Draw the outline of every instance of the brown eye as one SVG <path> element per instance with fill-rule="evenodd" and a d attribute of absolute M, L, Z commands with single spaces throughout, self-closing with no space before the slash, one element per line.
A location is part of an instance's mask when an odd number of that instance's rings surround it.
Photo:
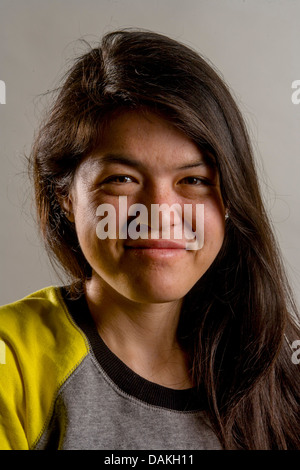
<path fill-rule="evenodd" d="M 209 181 L 204 178 L 197 177 L 191 176 L 190 177 L 186 177 L 181 180 L 181 183 L 189 185 L 209 185 L 210 183 Z"/>
<path fill-rule="evenodd" d="M 103 184 L 108 183 L 115 183 L 122 184 L 134 182 L 134 180 L 132 177 L 125 175 L 115 175 L 106 179 L 103 183 Z"/>

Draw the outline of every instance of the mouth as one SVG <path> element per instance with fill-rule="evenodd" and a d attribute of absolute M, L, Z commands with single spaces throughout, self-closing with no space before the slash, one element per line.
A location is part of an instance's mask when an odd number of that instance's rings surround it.
<path fill-rule="evenodd" d="M 129 249 L 160 250 L 184 250 L 186 249 L 185 244 L 170 240 L 143 240 L 139 239 L 141 240 L 137 240 L 130 242 L 126 242 L 125 244 L 125 248 Z"/>
<path fill-rule="evenodd" d="M 124 246 L 126 251 L 134 256 L 140 256 L 144 258 L 158 259 L 175 258 L 182 256 L 186 251 L 185 244 L 180 243 L 175 241 L 165 240 L 138 240 L 126 242 Z"/>

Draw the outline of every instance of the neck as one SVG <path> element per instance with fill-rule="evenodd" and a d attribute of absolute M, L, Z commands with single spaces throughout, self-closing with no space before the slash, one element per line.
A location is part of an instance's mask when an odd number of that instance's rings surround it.
<path fill-rule="evenodd" d="M 86 296 L 89 307 L 99 333 L 110 350 L 135 372 L 148 380 L 170 388 L 179 389 L 190 388 L 192 384 L 189 376 L 187 355 L 180 347 L 177 340 L 177 329 L 182 303 L 182 299 L 171 302 L 155 304 L 138 303 L 123 297 L 106 284 L 102 283 L 96 283 L 91 280 L 86 285 Z"/>

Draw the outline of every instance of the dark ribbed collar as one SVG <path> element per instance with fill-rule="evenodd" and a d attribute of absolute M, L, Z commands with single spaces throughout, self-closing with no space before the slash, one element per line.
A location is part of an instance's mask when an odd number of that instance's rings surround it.
<path fill-rule="evenodd" d="M 194 411 L 203 409 L 203 404 L 200 400 L 194 388 L 183 390 L 178 390 L 167 388 L 149 381 L 140 376 L 133 371 L 116 356 L 106 345 L 99 334 L 89 310 L 85 296 L 83 294 L 80 298 L 72 299 L 68 297 L 66 288 L 62 287 L 60 289 L 69 312 L 74 321 L 87 337 L 93 352 L 100 366 L 115 384 L 126 393 L 148 404 L 180 411 Z"/>

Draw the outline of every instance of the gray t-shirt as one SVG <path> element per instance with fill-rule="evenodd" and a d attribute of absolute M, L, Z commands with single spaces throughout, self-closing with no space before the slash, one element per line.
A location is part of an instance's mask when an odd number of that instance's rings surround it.
<path fill-rule="evenodd" d="M 71 374 L 58 391 L 50 422 L 34 449 L 91 450 L 213 450 L 221 449 L 220 443 L 209 423 L 203 404 L 193 389 L 185 390 L 173 390 L 145 380 L 130 369 L 116 356 L 109 350 L 99 335 L 87 307 L 84 297 L 76 300 L 68 299 L 64 290 L 62 289 L 66 304 L 74 322 L 86 337 L 90 345 L 90 352 Z"/>

